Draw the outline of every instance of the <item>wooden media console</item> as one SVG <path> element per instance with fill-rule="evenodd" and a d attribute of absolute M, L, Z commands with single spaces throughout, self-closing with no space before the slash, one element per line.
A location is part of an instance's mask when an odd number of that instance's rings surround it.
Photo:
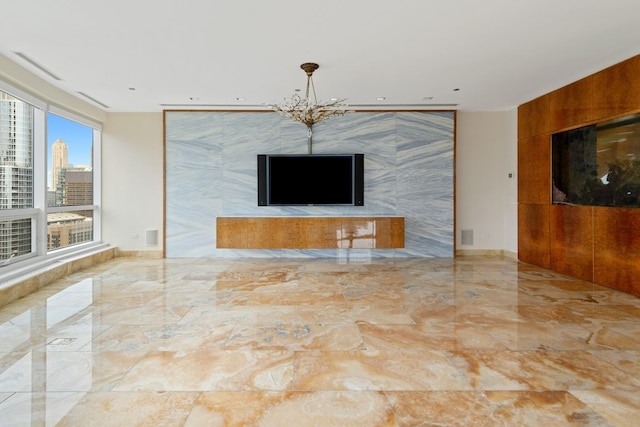
<path fill-rule="evenodd" d="M 217 248 L 246 249 L 383 249 L 404 247 L 404 217 L 218 217 L 216 220 Z"/>

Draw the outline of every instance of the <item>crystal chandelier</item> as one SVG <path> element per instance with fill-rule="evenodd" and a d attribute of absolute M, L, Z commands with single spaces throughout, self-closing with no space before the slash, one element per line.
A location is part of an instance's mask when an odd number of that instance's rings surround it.
<path fill-rule="evenodd" d="M 313 125 L 335 116 L 339 116 L 344 115 L 347 111 L 343 103 L 346 99 L 336 99 L 329 102 L 318 102 L 316 96 L 315 89 L 312 78 L 313 72 L 319 68 L 319 65 L 315 63 L 304 63 L 299 67 L 304 70 L 307 76 L 307 81 L 305 95 L 303 99 L 297 93 L 280 104 L 270 104 L 271 108 L 282 115 L 295 121 L 306 125 L 308 130 L 308 146 L 309 154 L 312 154 L 312 129 Z"/>

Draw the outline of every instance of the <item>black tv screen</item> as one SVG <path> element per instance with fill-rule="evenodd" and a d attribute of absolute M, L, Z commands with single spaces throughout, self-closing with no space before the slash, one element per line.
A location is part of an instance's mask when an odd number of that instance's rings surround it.
<path fill-rule="evenodd" d="M 258 206 L 279 205 L 347 205 L 364 206 L 364 181 L 364 154 L 304 155 L 269 155 L 259 154 L 258 159 Z"/>

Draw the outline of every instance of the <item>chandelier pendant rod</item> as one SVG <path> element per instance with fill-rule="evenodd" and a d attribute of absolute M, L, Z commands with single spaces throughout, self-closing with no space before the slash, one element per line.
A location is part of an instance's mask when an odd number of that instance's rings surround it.
<path fill-rule="evenodd" d="M 332 117 L 344 115 L 347 111 L 342 103 L 345 99 L 334 99 L 330 102 L 322 103 L 318 103 L 316 95 L 315 87 L 312 76 L 314 71 L 320 67 L 315 63 L 303 63 L 300 67 L 307 74 L 307 82 L 304 100 L 297 95 L 292 96 L 290 100 L 286 100 L 280 104 L 271 104 L 272 109 L 282 115 L 295 121 L 306 125 L 308 129 L 308 153 L 312 155 L 312 145 L 313 125 Z"/>
<path fill-rule="evenodd" d="M 309 99 L 309 86 L 311 86 L 313 97 L 314 104 L 317 104 L 317 99 L 316 94 L 315 87 L 312 76 L 310 75 L 309 75 L 307 83 L 307 87 L 306 94 L 307 99 Z"/>
<path fill-rule="evenodd" d="M 316 95 L 315 88 L 312 77 L 312 72 L 306 74 L 308 75 L 307 81 L 306 94 L 307 105 L 310 101 L 309 95 L 310 97 L 310 86 L 313 93 L 313 104 L 317 104 L 317 100 Z M 312 147 L 313 123 L 307 124 L 308 132 L 308 154 L 312 155 Z"/>

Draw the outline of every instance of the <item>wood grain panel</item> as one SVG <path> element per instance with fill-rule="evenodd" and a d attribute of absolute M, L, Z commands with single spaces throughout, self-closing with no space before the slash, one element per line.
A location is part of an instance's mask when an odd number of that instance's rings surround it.
<path fill-rule="evenodd" d="M 594 87 L 595 117 L 603 119 L 626 114 L 640 110 L 640 54 L 623 62 L 615 65 L 599 72 L 594 75 Z"/>
<path fill-rule="evenodd" d="M 542 134 L 534 137 L 518 140 L 518 201 L 522 203 L 532 203 L 539 204 L 550 203 L 551 197 L 551 193 L 550 138 L 549 134 Z"/>
<path fill-rule="evenodd" d="M 595 230 L 594 247 L 594 279 L 596 283 L 640 296 L 640 209 L 630 209 L 595 207 L 594 212 L 594 226 Z"/>
<path fill-rule="evenodd" d="M 282 248 L 295 248 L 299 249 L 310 248 L 335 248 L 339 247 L 339 239 L 340 237 L 338 233 L 342 225 L 341 219 L 336 217 L 318 218 L 313 218 L 282 218 L 284 228 L 288 228 L 298 223 L 302 232 L 298 235 L 294 241 L 285 239 L 279 247 Z"/>
<path fill-rule="evenodd" d="M 278 220 L 278 229 L 271 231 L 279 234 L 279 239 L 270 242 L 268 248 L 280 248 L 288 243 L 291 248 L 300 248 L 300 242 L 309 238 L 308 234 L 307 225 L 304 221 L 284 221 L 285 218 L 272 218 Z M 264 232 L 258 228 L 252 231 L 254 234 L 253 241 L 256 243 L 248 248 L 260 248 L 260 242 L 269 240 L 268 236 L 263 236 Z M 259 224 L 262 222 L 267 220 L 267 218 L 252 218 L 251 220 Z M 218 218 L 218 220 L 222 220 L 224 218 Z"/>
<path fill-rule="evenodd" d="M 552 270 L 574 277 L 593 282 L 593 207 L 587 206 L 575 206 L 557 205 L 550 208 L 550 264 Z"/>
<path fill-rule="evenodd" d="M 563 129 L 574 127 L 579 124 L 595 120 L 593 97 L 594 77 L 590 76 L 550 93 L 549 107 L 550 111 L 550 129 L 552 133 Z"/>
<path fill-rule="evenodd" d="M 283 225 L 284 225 L 280 218 L 247 218 L 246 227 L 244 231 L 247 235 L 245 239 L 247 243 L 247 247 L 253 247 L 263 249 L 279 247 L 283 244 L 285 238 L 284 234 Z"/>
<path fill-rule="evenodd" d="M 518 139 L 527 138 L 549 132 L 549 94 L 535 99 L 527 103 L 520 105 L 518 109 Z"/>
<path fill-rule="evenodd" d="M 377 220 L 373 218 L 356 218 L 350 219 L 344 218 L 341 224 L 341 228 L 339 232 L 341 239 L 339 248 L 377 248 L 377 239 L 380 239 L 379 243 L 383 248 L 388 242 L 388 234 L 383 232 L 387 225 L 382 218 Z"/>
<path fill-rule="evenodd" d="M 400 248 L 404 247 L 404 218 L 398 217 L 369 217 L 365 218 L 342 218 L 342 233 L 343 238 L 340 247 L 345 248 Z"/>
<path fill-rule="evenodd" d="M 539 204 L 526 204 L 520 203 L 518 206 L 518 257 L 521 261 L 540 266 L 544 268 L 550 268 L 549 220 L 549 205 Z"/>
<path fill-rule="evenodd" d="M 518 245 L 519 259 L 576 277 L 587 278 L 589 269 L 589 243 L 591 238 L 591 259 L 593 280 L 597 283 L 635 294 L 640 296 L 640 210 L 597 207 L 578 209 L 550 205 L 550 138 L 551 130 L 568 129 L 640 112 L 640 54 L 579 81 L 522 105 L 518 109 L 518 199 Z M 594 233 L 590 237 L 588 231 L 590 226 Z M 592 209 L 591 221 L 587 210 Z"/>
<path fill-rule="evenodd" d="M 216 222 L 216 235 L 218 247 L 229 248 L 244 248 L 248 247 L 247 236 L 248 236 L 247 229 L 249 225 L 246 218 L 235 218 L 230 217 L 226 218 L 218 218 Z"/>
<path fill-rule="evenodd" d="M 390 217 L 390 241 L 388 247 L 393 248 L 404 248 L 405 242 L 405 235 L 404 231 L 405 227 L 405 219 L 402 217 Z"/>
<path fill-rule="evenodd" d="M 256 249 L 312 249 L 365 248 L 369 249 L 382 248 L 404 248 L 404 218 L 400 217 L 218 217 L 216 221 L 217 248 Z"/>

